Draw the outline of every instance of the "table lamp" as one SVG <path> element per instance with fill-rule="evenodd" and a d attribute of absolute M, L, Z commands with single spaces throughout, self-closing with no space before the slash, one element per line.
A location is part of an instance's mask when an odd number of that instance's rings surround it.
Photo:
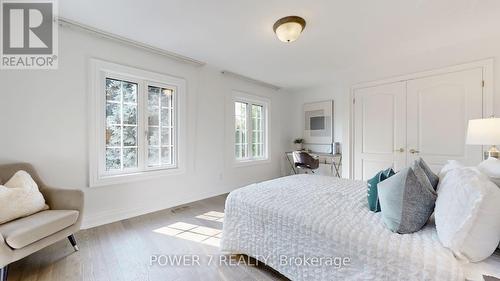
<path fill-rule="evenodd" d="M 490 157 L 500 158 L 500 152 L 495 145 L 500 144 L 500 118 L 490 118 L 469 120 L 468 126 L 467 137 L 467 144 L 474 145 L 488 145 L 492 146 L 484 153 L 484 158 L 486 159 Z"/>

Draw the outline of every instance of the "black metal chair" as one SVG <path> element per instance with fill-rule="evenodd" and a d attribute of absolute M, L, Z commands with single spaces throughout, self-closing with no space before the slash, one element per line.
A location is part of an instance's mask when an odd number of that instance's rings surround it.
<path fill-rule="evenodd" d="M 318 169 L 319 165 L 319 159 L 317 159 L 312 156 L 308 153 L 304 151 L 295 151 L 291 154 L 293 154 L 293 158 L 295 167 L 299 169 L 303 169 L 307 173 L 308 169 L 310 172 L 314 174 L 314 170 Z"/>

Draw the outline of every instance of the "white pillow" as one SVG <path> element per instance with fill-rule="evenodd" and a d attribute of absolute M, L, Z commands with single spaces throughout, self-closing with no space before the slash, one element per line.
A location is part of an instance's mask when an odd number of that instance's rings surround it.
<path fill-rule="evenodd" d="M 495 183 L 499 188 L 500 186 L 500 160 L 496 158 L 490 157 L 486 160 L 485 160 L 478 165 L 478 169 L 490 178 L 491 181 Z"/>
<path fill-rule="evenodd" d="M 459 168 L 465 167 L 462 163 L 456 160 L 448 160 L 447 162 L 440 171 L 438 175 L 440 179 L 441 180 L 446 174 L 448 172 L 454 169 Z"/>
<path fill-rule="evenodd" d="M 40 192 L 36 183 L 26 171 L 17 171 L 8 182 L 3 185 L 0 185 L 0 224 L 22 217 L 28 216 L 38 212 L 46 208 L 44 197 Z"/>
<path fill-rule="evenodd" d="M 435 208 L 435 222 L 439 239 L 444 246 L 452 250 L 456 257 L 473 262 L 478 262 L 490 256 L 495 250 L 500 240 L 500 189 L 476 168 L 463 167 L 453 169 L 447 172 L 439 183 L 438 195 Z"/>

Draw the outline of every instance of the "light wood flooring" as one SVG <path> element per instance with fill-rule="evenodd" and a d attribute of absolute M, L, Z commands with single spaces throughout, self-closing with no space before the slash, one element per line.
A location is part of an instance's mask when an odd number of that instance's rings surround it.
<path fill-rule="evenodd" d="M 287 280 L 284 276 L 261 264 L 255 267 L 255 260 L 250 260 L 251 264 L 238 263 L 238 261 L 249 260 L 247 256 L 235 256 L 230 263 L 228 257 L 221 254 L 217 246 L 221 235 L 225 196 L 219 196 L 186 205 L 182 207 L 158 212 L 82 231 L 75 235 L 81 251 L 75 253 L 68 240 L 61 241 L 17 262 L 10 265 L 8 281 L 60 281 L 83 280 L 107 281 L 132 280 L 158 280 L 162 281 L 183 280 Z M 185 254 L 187 264 L 178 266 L 167 264 L 166 258 Z M 152 255 L 156 255 L 164 265 L 150 264 Z M 189 265 L 191 255 L 199 255 L 199 267 L 194 261 Z"/>

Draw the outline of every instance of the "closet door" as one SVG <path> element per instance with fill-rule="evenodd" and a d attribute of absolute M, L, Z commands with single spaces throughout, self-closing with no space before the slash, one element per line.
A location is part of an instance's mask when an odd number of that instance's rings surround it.
<path fill-rule="evenodd" d="M 481 161 L 481 146 L 465 145 L 468 119 L 482 118 L 482 68 L 462 71 L 407 81 L 407 118 L 408 164 L 412 163 L 415 158 L 422 157 L 435 172 L 439 171 L 446 161 L 451 159 L 458 160 L 468 165 L 475 165 Z"/>
<path fill-rule="evenodd" d="M 406 114 L 405 81 L 396 83 L 355 90 L 354 96 L 354 179 L 366 180 L 372 177 L 381 170 L 389 167 L 393 167 L 398 170 L 406 165 L 406 155 L 405 151 L 406 143 Z"/>

